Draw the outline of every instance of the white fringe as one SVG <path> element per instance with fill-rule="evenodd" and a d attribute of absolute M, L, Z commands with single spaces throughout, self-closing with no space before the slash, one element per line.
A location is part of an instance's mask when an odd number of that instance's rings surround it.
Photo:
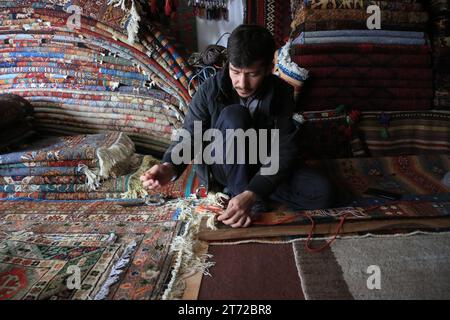
<path fill-rule="evenodd" d="M 111 171 L 114 166 L 131 158 L 135 151 L 135 145 L 129 137 L 121 132 L 118 138 L 113 145 L 107 148 L 105 147 L 99 148 L 96 153 L 97 159 L 99 162 L 99 168 L 90 168 L 84 164 L 78 164 L 78 171 L 86 176 L 87 179 L 86 184 L 90 191 L 94 191 L 101 186 L 101 180 L 109 178 L 111 175 Z"/>
<path fill-rule="evenodd" d="M 97 150 L 97 157 L 99 161 L 100 168 L 99 169 L 99 178 L 108 178 L 113 167 L 120 162 L 124 161 L 131 157 L 135 153 L 135 148 L 134 144 L 130 138 L 124 133 L 120 133 L 119 137 L 113 145 L 107 148 L 103 147 Z"/>
<path fill-rule="evenodd" d="M 124 252 L 118 261 L 113 267 L 107 279 L 102 286 L 98 293 L 95 295 L 94 300 L 104 300 L 108 296 L 110 287 L 116 283 L 119 280 L 120 276 L 123 272 L 125 267 L 130 263 L 132 254 L 133 254 L 138 244 L 134 241 L 128 245 Z"/>
<path fill-rule="evenodd" d="M 121 10 L 126 11 L 124 12 L 130 13 L 130 19 L 127 26 L 128 42 L 129 44 L 133 44 L 135 42 L 139 29 L 139 23 L 141 20 L 141 18 L 136 7 L 136 4 L 134 0 L 131 0 L 131 8 L 129 9 L 126 8 L 126 0 L 109 0 L 107 4 L 109 5 L 113 5 L 115 7 L 119 7 L 120 5 Z"/>
<path fill-rule="evenodd" d="M 185 229 L 183 235 L 176 237 L 171 246 L 171 252 L 177 252 L 176 261 L 172 271 L 172 276 L 167 288 L 162 297 L 162 300 L 172 300 L 181 298 L 185 287 L 185 279 L 194 273 L 201 272 L 205 275 L 210 275 L 209 270 L 216 263 L 208 261 L 212 258 L 212 255 L 207 254 L 199 256 L 195 254 L 195 249 L 200 242 L 196 237 L 199 231 L 202 220 L 206 217 L 208 221 L 207 225 L 215 228 L 214 223 L 215 214 L 209 213 L 202 214 L 194 212 L 194 208 L 199 203 L 193 198 L 179 200 L 178 208 L 182 210 L 178 220 L 185 222 Z M 202 201 L 210 201 L 210 199 L 206 199 Z"/>
<path fill-rule="evenodd" d="M 114 7 L 118 7 L 120 6 L 123 11 L 126 11 L 125 1 L 127 0 L 108 0 L 108 5 L 113 5 Z"/>
<path fill-rule="evenodd" d="M 136 8 L 135 1 L 132 1 L 131 11 L 131 15 L 130 20 L 127 27 L 128 41 L 129 44 L 133 44 L 139 31 L 139 23 L 141 19 L 138 12 Z"/>

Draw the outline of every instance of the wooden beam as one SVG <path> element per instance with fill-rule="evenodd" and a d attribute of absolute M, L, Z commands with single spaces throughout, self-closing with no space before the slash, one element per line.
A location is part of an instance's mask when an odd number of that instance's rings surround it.
<path fill-rule="evenodd" d="M 307 236 L 311 230 L 311 225 L 282 225 L 278 226 L 252 227 L 244 229 L 239 229 L 225 228 L 213 231 L 207 229 L 203 225 L 197 237 L 201 240 L 211 242 L 211 241 L 234 240 L 244 240 L 260 238 L 266 238 L 282 236 Z M 384 220 L 367 220 L 363 221 L 353 220 L 344 223 L 340 235 L 352 233 L 381 231 L 393 229 L 404 229 L 408 230 L 415 229 L 435 229 L 450 228 L 450 218 L 445 218 L 440 217 L 436 218 L 404 218 Z M 313 235 L 332 236 L 337 232 L 339 222 L 317 224 Z"/>

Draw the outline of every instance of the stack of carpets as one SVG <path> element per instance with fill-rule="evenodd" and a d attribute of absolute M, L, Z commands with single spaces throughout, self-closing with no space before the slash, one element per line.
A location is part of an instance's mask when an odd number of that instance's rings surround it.
<path fill-rule="evenodd" d="M 33 108 L 27 100 L 16 95 L 8 94 L 0 95 L 0 153 L 4 153 L 27 140 L 29 137 L 33 136 L 33 130 L 31 125 L 33 113 Z"/>
<path fill-rule="evenodd" d="M 137 146 L 155 153 L 162 153 L 170 142 L 171 133 L 174 127 L 180 126 L 191 97 L 187 89 L 192 74 L 186 62 L 176 51 L 167 38 L 156 26 L 141 19 L 138 1 L 116 1 L 72 0 L 42 1 L 32 0 L 10 1 L 0 0 L 0 57 L 0 93 L 6 92 L 23 96 L 32 103 L 36 112 L 35 127 L 40 131 L 55 134 L 70 134 L 95 133 L 107 130 L 126 132 L 135 142 Z"/>
<path fill-rule="evenodd" d="M 436 108 L 449 110 L 450 106 L 450 1 L 446 0 L 435 0 L 430 2 L 431 15 L 433 26 L 432 36 L 433 40 L 434 65 L 435 81 L 435 99 L 434 103 Z"/>
<path fill-rule="evenodd" d="M 415 0 L 377 1 L 328 1 L 306 0 L 297 2 L 294 16 L 291 53 L 293 62 L 309 71 L 309 81 L 303 85 L 302 94 L 299 100 L 299 108 L 303 111 L 313 111 L 336 108 L 340 105 L 361 110 L 383 110 L 387 111 L 424 110 L 431 108 L 433 96 L 431 58 L 431 53 L 424 30 L 429 16 L 421 3 Z M 378 5 L 381 11 L 381 30 L 368 30 L 368 21 L 371 16 L 366 10 L 371 5 Z"/>
<path fill-rule="evenodd" d="M 58 149 L 58 154 L 64 153 L 63 157 L 72 157 L 76 155 L 76 159 L 64 161 L 26 161 L 27 152 L 18 152 L 1 156 L 9 159 L 22 153 L 24 162 L 13 164 L 0 164 L 0 199 L 6 199 L 13 200 L 17 199 L 64 200 L 91 201 L 108 199 L 112 200 L 123 199 L 141 199 L 149 195 L 161 197 L 165 199 L 180 199 L 196 193 L 200 185 L 200 181 L 196 173 L 195 166 L 190 165 L 179 179 L 156 191 L 151 192 L 143 188 L 140 176 L 160 161 L 149 155 L 132 154 L 133 143 L 126 137 L 114 133 L 110 136 L 101 138 L 101 135 L 79 136 L 43 140 L 27 147 L 28 151 L 34 148 L 40 150 L 47 151 L 51 159 Z M 108 148 L 107 141 L 113 139 L 115 135 L 119 139 Z M 76 149 L 74 152 L 62 147 L 61 142 Z M 34 155 L 44 157 L 43 151 L 35 151 Z M 93 160 L 82 159 L 90 156 L 96 155 Z M 93 146 L 83 145 L 83 141 Z M 116 163 L 111 167 L 108 163 Z M 97 147 L 101 144 L 105 147 Z M 89 151 L 89 156 L 85 154 Z"/>
<path fill-rule="evenodd" d="M 367 13 L 367 7 L 374 5 L 378 6 L 381 12 L 381 30 L 396 30 L 409 31 L 426 30 L 428 19 L 428 15 L 421 1 L 417 0 L 391 0 L 387 1 L 357 0 L 293 0 L 293 6 L 295 9 L 292 27 L 294 33 L 314 31 L 337 30 L 368 30 L 367 22 L 368 18 L 373 14 Z"/>
<path fill-rule="evenodd" d="M 0 198 L 6 198 L 73 199 L 118 198 L 128 190 L 133 170 L 142 163 L 144 159 L 135 155 L 133 142 L 123 133 L 112 132 L 103 134 L 62 137 L 40 138 L 29 144 L 25 144 L 20 151 L 0 155 Z"/>

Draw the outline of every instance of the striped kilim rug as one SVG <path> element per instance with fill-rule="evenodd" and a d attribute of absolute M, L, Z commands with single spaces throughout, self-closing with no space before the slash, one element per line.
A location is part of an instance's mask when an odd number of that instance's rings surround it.
<path fill-rule="evenodd" d="M 368 155 L 374 157 L 409 155 L 415 155 L 450 154 L 450 114 L 447 112 L 429 111 L 431 112 L 405 112 L 401 113 L 397 112 L 390 113 L 376 112 L 368 112 L 363 114 L 358 125 L 358 130 Z"/>

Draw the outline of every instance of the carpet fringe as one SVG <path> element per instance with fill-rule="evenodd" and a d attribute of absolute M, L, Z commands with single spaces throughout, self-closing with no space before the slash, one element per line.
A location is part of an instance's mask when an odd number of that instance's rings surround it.
<path fill-rule="evenodd" d="M 99 170 L 99 178 L 107 178 L 110 176 L 111 170 L 115 165 L 130 158 L 135 152 L 135 147 L 133 142 L 125 133 L 120 133 L 118 138 L 113 145 L 107 148 L 105 147 L 99 148 L 96 153 L 98 158 L 100 167 Z"/>
<path fill-rule="evenodd" d="M 142 198 L 149 194 L 147 190 L 143 186 L 141 180 L 140 182 L 140 177 L 153 166 L 158 164 L 161 162 L 150 155 L 146 155 L 143 159 L 139 168 L 131 177 L 128 186 L 127 190 L 129 190 L 121 195 L 123 199 L 137 199 Z"/>
<path fill-rule="evenodd" d="M 112 168 L 117 165 L 131 159 L 135 151 L 135 146 L 132 140 L 124 133 L 121 132 L 114 144 L 109 147 L 105 147 L 99 148 L 96 152 L 97 159 L 99 162 L 99 168 L 90 168 L 84 164 L 78 164 L 78 171 L 86 176 L 87 179 L 86 184 L 90 191 L 96 191 L 101 185 L 101 180 L 109 178 L 111 176 Z"/>
<path fill-rule="evenodd" d="M 128 266 L 131 261 L 131 258 L 137 247 L 137 243 L 134 241 L 129 244 L 122 255 L 117 262 L 112 268 L 110 273 L 108 277 L 97 294 L 95 295 L 94 300 L 105 300 L 109 293 L 110 287 L 119 281 L 120 277 L 124 270 L 126 266 Z"/>
<path fill-rule="evenodd" d="M 302 236 L 297 238 L 289 240 L 271 240 L 253 239 L 239 241 L 229 242 L 211 242 L 208 244 L 215 246 L 226 246 L 248 244 L 292 244 L 296 242 L 303 241 L 307 241 L 307 236 Z M 364 235 L 350 236 L 339 236 L 335 239 L 341 240 L 352 239 L 381 238 L 398 237 L 409 237 L 419 235 L 437 235 L 435 234 L 444 235 L 450 235 L 450 232 L 434 232 L 418 231 L 407 233 L 403 234 L 401 233 L 389 235 L 389 234 L 384 235 L 380 235 L 369 233 Z M 316 237 L 312 239 L 312 241 L 319 240 L 330 240 L 334 238 L 334 236 L 329 236 L 325 237 Z"/>
<path fill-rule="evenodd" d="M 98 170 L 94 169 L 93 170 L 89 169 L 87 165 L 83 164 L 79 164 L 78 167 L 78 171 L 83 174 L 85 175 L 87 180 L 85 184 L 90 189 L 88 190 L 93 191 L 98 190 L 96 189 L 100 187 L 100 180 L 98 176 Z"/>
<path fill-rule="evenodd" d="M 198 201 L 193 197 L 180 200 L 177 206 L 181 212 L 179 216 L 179 220 L 185 223 L 184 227 L 184 231 L 182 235 L 175 238 L 171 246 L 171 252 L 176 252 L 176 259 L 171 276 L 172 276 L 167 288 L 162 297 L 162 300 L 170 300 L 181 299 L 183 295 L 186 286 L 185 279 L 197 272 L 201 272 L 205 275 L 210 275 L 209 270 L 216 263 L 209 261 L 213 256 L 209 254 L 201 255 L 196 255 L 196 248 L 202 242 L 196 238 L 203 220 L 207 218 L 207 226 L 215 228 L 214 223 L 215 216 L 211 213 L 196 213 L 194 208 L 198 205 Z M 202 201 L 208 201 L 211 199 L 205 199 Z"/>

